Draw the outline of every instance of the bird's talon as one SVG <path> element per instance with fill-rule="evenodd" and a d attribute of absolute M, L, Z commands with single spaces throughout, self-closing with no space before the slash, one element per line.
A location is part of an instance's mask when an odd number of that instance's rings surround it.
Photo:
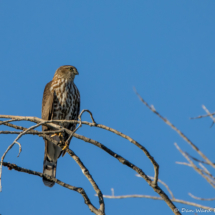
<path fill-rule="evenodd" d="M 61 133 L 59 133 L 59 136 L 63 138 L 63 134 Z"/>
<path fill-rule="evenodd" d="M 63 134 L 61 133 L 57 134 L 56 132 L 55 134 L 51 135 L 51 137 L 58 136 L 63 138 Z"/>
<path fill-rule="evenodd" d="M 66 145 L 61 149 L 64 150 L 68 147 L 68 144 L 64 144 Z"/>

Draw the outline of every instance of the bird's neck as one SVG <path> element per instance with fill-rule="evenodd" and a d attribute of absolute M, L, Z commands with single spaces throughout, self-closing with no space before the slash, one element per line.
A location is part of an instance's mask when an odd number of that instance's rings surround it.
<path fill-rule="evenodd" d="M 63 92 L 69 90 L 70 90 L 70 89 L 73 84 L 73 80 L 69 79 L 61 78 L 55 79 L 55 77 L 52 81 L 51 88 L 50 88 L 52 92 L 55 91 L 59 91 Z"/>

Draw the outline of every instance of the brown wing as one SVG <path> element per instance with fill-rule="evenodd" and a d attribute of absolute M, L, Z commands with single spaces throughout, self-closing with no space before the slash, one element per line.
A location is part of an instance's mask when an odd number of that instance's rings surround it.
<path fill-rule="evenodd" d="M 42 119 L 47 120 L 48 120 L 52 119 L 53 115 L 53 101 L 54 97 L 53 92 L 52 94 L 50 90 L 52 81 L 50 82 L 46 85 L 46 86 L 44 90 L 42 104 Z M 46 126 L 42 126 L 42 130 L 45 131 L 43 130 L 48 130 L 48 127 Z"/>
<path fill-rule="evenodd" d="M 43 166 L 43 173 L 48 175 L 52 177 L 56 177 L 56 174 L 57 160 L 60 155 L 62 151 L 59 147 L 55 145 L 51 142 L 45 139 L 44 138 L 45 144 L 45 150 Z M 50 90 L 52 81 L 45 86 L 42 103 L 42 119 L 47 120 L 49 120 L 53 118 L 53 103 L 54 97 Z M 45 178 L 43 178 L 43 181 L 46 186 L 51 187 L 56 183 Z M 45 130 L 49 130 L 49 128 L 47 126 L 43 125 L 42 128 L 43 132 Z"/>

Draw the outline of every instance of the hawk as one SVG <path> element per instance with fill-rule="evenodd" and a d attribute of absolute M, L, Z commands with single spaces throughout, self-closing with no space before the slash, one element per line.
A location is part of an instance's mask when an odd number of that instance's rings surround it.
<path fill-rule="evenodd" d="M 58 68 L 55 73 L 52 81 L 47 84 L 44 90 L 43 98 L 42 103 L 42 119 L 47 120 L 77 120 L 80 110 L 80 95 L 78 90 L 75 84 L 74 85 L 74 80 L 75 76 L 79 74 L 76 68 L 70 65 L 66 65 Z M 45 151 L 43 167 L 43 173 L 48 175 L 52 177 L 56 177 L 56 172 L 57 160 L 60 156 L 60 155 L 64 156 L 65 152 L 60 147 L 55 145 L 50 141 L 44 139 L 45 143 Z M 64 141 L 64 142 L 68 139 L 69 135 L 64 132 L 63 134 L 49 135 L 55 140 L 60 141 Z M 72 123 L 59 123 L 59 125 L 63 126 L 72 131 L 76 128 L 76 124 Z M 43 181 L 46 186 L 51 187 L 56 183 L 45 178 L 43 178 Z M 47 126 L 43 125 L 42 128 L 43 131 L 51 130 Z"/>

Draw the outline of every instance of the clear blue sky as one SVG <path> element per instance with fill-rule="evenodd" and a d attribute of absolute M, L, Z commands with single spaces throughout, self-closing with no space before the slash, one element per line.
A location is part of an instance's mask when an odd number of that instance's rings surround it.
<path fill-rule="evenodd" d="M 200 105 L 204 104 L 211 111 L 215 110 L 214 94 L 215 66 L 215 24 L 215 1 L 191 0 L 187 1 L 157 0 L 153 1 L 145 0 L 130 1 L 126 0 L 110 1 L 72 1 L 66 0 L 58 1 L 50 0 L 14 1 L 0 1 L 0 67 L 1 81 L 0 88 L 0 114 L 34 116 L 41 117 L 41 104 L 44 87 L 52 78 L 56 69 L 61 65 L 70 64 L 76 66 L 80 74 L 75 80 L 81 94 L 81 109 L 88 109 L 92 111 L 97 122 L 114 128 L 129 135 L 147 148 L 160 165 L 160 179 L 167 183 L 177 198 L 192 201 L 187 192 L 206 198 L 214 197 L 214 192 L 209 184 L 191 168 L 175 164 L 176 161 L 186 161 L 173 145 L 175 141 L 181 148 L 198 157 L 188 144 L 143 105 L 138 99 L 133 90 L 134 85 L 142 97 L 179 128 L 213 161 L 214 155 L 215 127 L 210 129 L 211 119 L 206 119 L 191 121 L 189 117 L 205 114 Z M 26 174 L 8 170 L 3 167 L 2 184 L 4 190 L 0 194 L 0 214 L 5 215 L 22 214 L 40 215 L 76 214 L 74 215 L 92 214 L 79 194 L 56 185 L 50 189 L 44 185 L 41 178 Z M 115 195 L 136 194 L 156 195 L 144 180 L 136 177 L 134 172 L 94 146 L 74 138 L 69 146 L 80 157 L 93 176 L 104 194 L 111 194 L 111 188 L 115 189 Z M 97 140 L 134 163 L 149 175 L 153 175 L 153 167 L 141 151 L 129 142 L 105 131 L 84 126 L 78 133 Z M 172 214 L 165 202 L 145 199 L 135 199 L 113 200 L 105 199 L 107 215 L 126 214 Z M 42 171 L 44 151 L 44 139 L 34 136 L 25 136 L 20 140 L 23 150 L 19 158 L 15 157 L 19 151 L 17 145 L 10 151 L 4 160 L 37 171 Z M 58 161 L 57 178 L 67 183 L 84 188 L 94 204 L 99 205 L 94 190 L 73 159 L 67 155 Z M 0 154 L 2 155 L 15 136 L 0 135 Z M 213 207 L 214 202 L 206 202 L 205 205 Z M 83 119 L 90 120 L 86 114 Z M 21 125 L 30 126 L 29 122 Z M 176 204 L 180 209 L 183 205 Z M 185 208 L 193 209 L 190 205 Z"/>

